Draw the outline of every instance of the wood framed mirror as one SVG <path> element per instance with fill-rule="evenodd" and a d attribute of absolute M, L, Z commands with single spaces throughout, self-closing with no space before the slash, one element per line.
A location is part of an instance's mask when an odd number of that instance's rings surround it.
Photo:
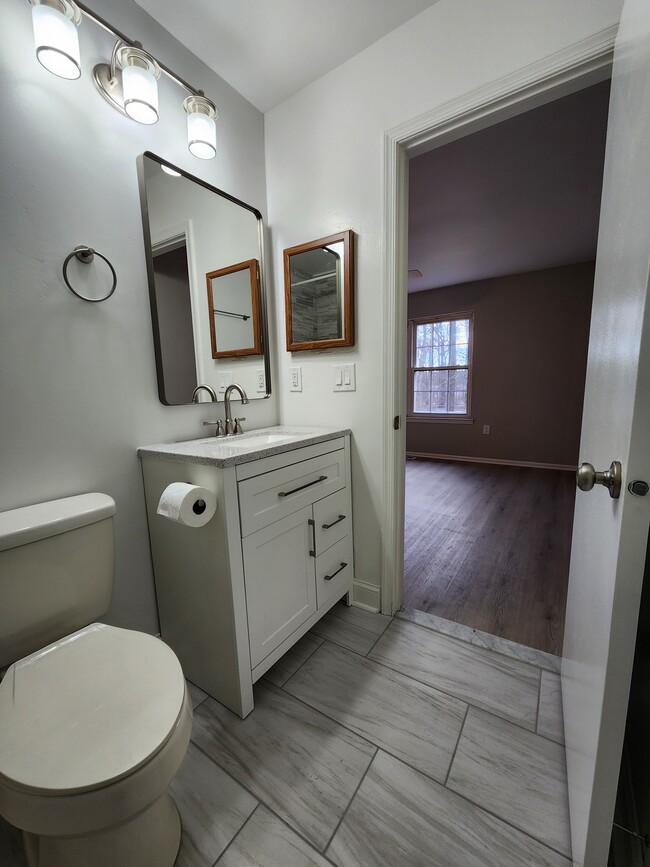
<path fill-rule="evenodd" d="M 287 351 L 313 350 L 353 346 L 355 341 L 354 310 L 354 234 L 350 229 L 334 235 L 284 250 L 285 306 Z"/>
<path fill-rule="evenodd" d="M 213 271 L 206 274 L 212 358 L 238 357 L 263 354 L 260 316 L 260 292 L 259 261 L 252 259 Z"/>

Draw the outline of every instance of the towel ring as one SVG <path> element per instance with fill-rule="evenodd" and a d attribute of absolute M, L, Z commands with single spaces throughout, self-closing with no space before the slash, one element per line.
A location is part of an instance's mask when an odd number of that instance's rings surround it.
<path fill-rule="evenodd" d="M 79 245 L 65 258 L 62 269 L 64 281 L 71 292 L 80 299 L 90 302 L 98 302 L 106 300 L 114 293 L 117 283 L 117 278 L 115 270 L 110 261 L 102 254 L 87 245 Z M 97 298 L 91 298 L 83 295 L 74 289 L 69 281 L 67 273 L 68 265 L 71 259 L 75 257 L 84 264 L 90 264 L 94 259 L 95 255 L 101 258 L 109 267 L 113 277 L 113 282 L 110 291 L 104 296 Z"/>

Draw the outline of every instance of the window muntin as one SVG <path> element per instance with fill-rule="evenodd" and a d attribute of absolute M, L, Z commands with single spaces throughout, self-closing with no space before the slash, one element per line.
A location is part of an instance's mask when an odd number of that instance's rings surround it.
<path fill-rule="evenodd" d="M 458 416 L 468 417 L 469 413 L 472 320 L 471 314 L 461 314 L 411 322 L 411 411 L 413 415 Z"/>

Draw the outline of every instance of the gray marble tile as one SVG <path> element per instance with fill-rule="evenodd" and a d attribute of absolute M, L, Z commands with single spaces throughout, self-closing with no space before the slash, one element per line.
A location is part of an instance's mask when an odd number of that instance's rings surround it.
<path fill-rule="evenodd" d="M 190 743 L 186 756 L 170 787 L 170 791 L 180 813 L 182 826 L 182 840 L 175 867 L 211 867 L 257 806 L 257 801 L 252 796 L 195 746 Z"/>
<path fill-rule="evenodd" d="M 354 605 L 349 607 L 344 603 L 338 603 L 312 628 L 311 633 L 365 656 L 392 621 L 391 617 L 367 611 Z"/>
<path fill-rule="evenodd" d="M 267 671 L 264 678 L 274 684 L 275 686 L 282 687 L 286 682 L 314 652 L 323 642 L 323 639 L 309 633 L 304 636 L 283 655 L 280 660 Z"/>
<path fill-rule="evenodd" d="M 407 622 L 395 620 L 381 637 L 371 652 L 369 658 L 474 705 L 486 709 L 533 731 L 536 725 L 540 671 L 523 663 L 506 658 L 491 651 L 476 647 Z"/>
<path fill-rule="evenodd" d="M 565 754 L 562 746 L 485 712 L 470 708 L 453 762 L 447 786 L 482 807 L 489 810 L 541 842 L 570 857 L 571 853 Z"/>
<path fill-rule="evenodd" d="M 3 867 L 26 867 L 22 838 L 22 832 L 9 823 L 0 816 L 0 864 Z"/>
<path fill-rule="evenodd" d="M 341 867 L 470 867 L 569 867 L 571 862 L 394 758 L 380 751 L 375 758 L 340 826 L 325 854 Z"/>
<path fill-rule="evenodd" d="M 396 613 L 397 618 L 412 622 L 446 635 L 454 637 L 479 647 L 492 650 L 504 655 L 553 672 L 559 673 L 561 669 L 561 658 L 550 653 L 523 645 L 446 619 L 430 613 L 410 608 L 406 608 Z"/>
<path fill-rule="evenodd" d="M 190 695 L 191 700 L 192 704 L 192 708 L 194 709 L 207 698 L 208 694 L 206 693 L 197 686 L 189 681 L 186 681 L 187 688 Z"/>
<path fill-rule="evenodd" d="M 329 862 L 265 807 L 260 805 L 229 847 L 217 862 L 220 867 L 331 867 Z"/>
<path fill-rule="evenodd" d="M 560 676 L 544 671 L 542 675 L 537 730 L 538 734 L 545 736 L 560 744 L 564 744 L 564 727 Z"/>
<path fill-rule="evenodd" d="M 270 684 L 260 681 L 255 688 L 255 710 L 244 721 L 210 698 L 197 708 L 194 717 L 193 740 L 233 776 L 316 847 L 322 850 L 333 832 L 376 750 L 374 746 Z"/>
<path fill-rule="evenodd" d="M 337 646 L 325 642 L 285 685 L 285 690 L 381 747 L 385 750 L 441 782 L 445 781 L 467 709 L 465 703 Z"/>

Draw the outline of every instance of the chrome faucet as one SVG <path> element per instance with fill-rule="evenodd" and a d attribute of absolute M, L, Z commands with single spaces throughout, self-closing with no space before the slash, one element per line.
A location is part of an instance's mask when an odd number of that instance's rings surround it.
<path fill-rule="evenodd" d="M 199 403 L 198 394 L 201 390 L 205 390 L 209 393 L 211 401 L 216 403 L 218 399 L 216 394 L 213 388 L 208 385 L 200 384 L 196 386 L 193 392 L 192 399 L 192 403 Z"/>
<path fill-rule="evenodd" d="M 242 417 L 234 420 L 234 427 L 231 413 L 230 401 L 232 392 L 237 391 L 241 397 L 242 406 L 250 402 L 243 388 L 238 383 L 232 383 L 226 387 L 224 398 L 225 408 L 225 435 L 238 434 L 243 432 L 240 423 L 246 419 Z"/>

